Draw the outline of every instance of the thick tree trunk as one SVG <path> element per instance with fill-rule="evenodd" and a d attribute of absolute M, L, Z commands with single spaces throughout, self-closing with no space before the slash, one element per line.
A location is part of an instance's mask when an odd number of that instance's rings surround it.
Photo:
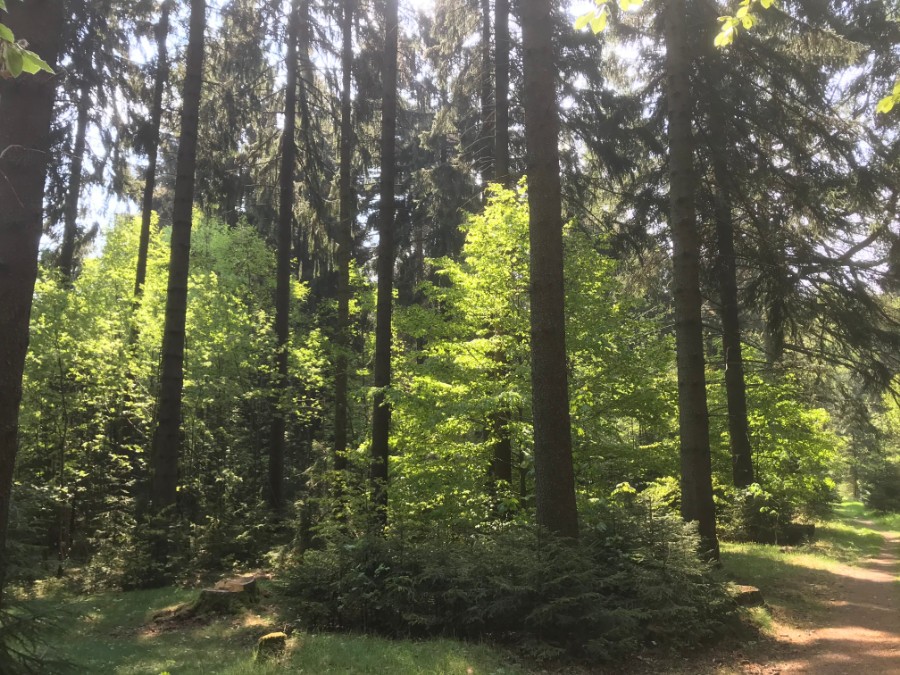
<path fill-rule="evenodd" d="M 666 68 L 668 104 L 670 203 L 670 228 L 673 247 L 673 267 L 681 456 L 682 516 L 688 522 L 697 521 L 701 540 L 702 554 L 718 559 L 718 547 L 711 477 L 711 465 L 701 311 L 702 305 L 699 276 L 700 268 L 700 251 L 695 208 L 696 185 L 693 166 L 692 99 L 690 80 L 690 61 L 686 31 L 686 0 L 669 0 L 665 12 Z"/>
<path fill-rule="evenodd" d="M 561 192 L 558 142 L 559 118 L 555 80 L 558 75 L 552 40 L 554 22 L 550 0 L 528 0 L 522 4 L 522 26 L 524 57 L 524 94 L 526 154 L 530 216 L 531 334 L 535 475 L 535 493 L 538 524 L 564 537 L 578 537 L 578 525 L 575 495 L 566 361 Z"/>
<path fill-rule="evenodd" d="M 482 181 L 485 185 L 494 179 L 494 164 L 493 160 L 494 148 L 494 100 L 492 88 L 492 81 L 491 20 L 490 0 L 481 0 L 482 17 L 481 52 L 481 113 L 482 117 L 481 140 L 479 150 L 479 162 Z"/>
<path fill-rule="evenodd" d="M 383 95 L 381 129 L 381 164 L 378 233 L 377 286 L 374 373 L 374 385 L 375 389 L 372 422 L 372 434 L 370 475 L 377 518 L 382 525 L 387 523 L 389 438 L 391 415 L 391 408 L 385 391 L 391 384 L 391 334 L 394 257 L 395 180 L 396 176 L 395 146 L 397 103 L 398 19 L 398 0 L 385 0 L 384 16 L 385 38 L 383 68 Z"/>
<path fill-rule="evenodd" d="M 343 0 L 341 23 L 342 40 L 341 55 L 342 82 L 341 95 L 339 194 L 340 199 L 336 259 L 338 276 L 337 287 L 338 315 L 337 320 L 335 374 L 334 466 L 340 473 L 347 468 L 348 410 L 348 365 L 350 345 L 350 324 L 349 305 L 351 296 L 350 273 L 353 216 L 355 209 L 352 181 L 352 65 L 353 61 L 352 40 L 352 30 L 354 11 L 354 0 Z"/>
<path fill-rule="evenodd" d="M 141 225 L 134 295 L 136 299 L 142 296 L 146 275 L 153 199 L 156 181 L 156 172 L 158 156 L 159 134 L 162 112 L 162 98 L 169 75 L 169 68 L 166 42 L 169 29 L 170 2 L 167 0 L 162 3 L 160 19 L 155 28 L 155 37 L 157 44 L 157 57 L 154 86 L 150 115 L 150 126 L 147 143 L 148 162 L 145 177 L 145 183 L 142 201 Z"/>
<path fill-rule="evenodd" d="M 494 156 L 495 181 L 505 186 L 510 184 L 509 167 L 509 74 L 510 48 L 509 25 L 509 0 L 495 0 L 495 69 Z"/>
<path fill-rule="evenodd" d="M 34 76 L 23 75 L 13 80 L 0 80 L 0 223 L 0 368 L 0 605 L 7 561 L 5 553 L 13 476 L 17 451 L 18 417 L 25 360 L 28 345 L 30 313 L 37 271 L 39 241 L 42 233 L 44 188 L 50 141 L 49 137 L 56 77 L 41 73 Z M 55 64 L 60 44 L 64 4 L 59 0 L 31 0 L 26 3 L 10 3 L 4 21 L 19 39 L 27 39 L 31 48 L 51 64 Z"/>
<path fill-rule="evenodd" d="M 206 0 L 191 0 L 191 9 L 184 84 L 183 88 L 180 139 L 176 168 L 169 272 L 162 351 L 162 368 L 157 427 L 153 438 L 151 498 L 151 510 L 158 515 L 175 504 L 181 441 L 180 428 L 181 424 L 185 335 L 190 250 L 199 112 L 202 85 Z M 163 536 L 161 545 L 154 546 L 154 555 L 158 563 L 166 563 L 167 552 Z"/>
<path fill-rule="evenodd" d="M 269 452 L 269 485 L 268 496 L 270 508 L 277 513 L 283 509 L 286 416 L 284 399 L 288 389 L 288 357 L 290 301 L 291 261 L 291 241 L 293 225 L 294 193 L 294 176 L 297 152 L 295 138 L 297 98 L 297 74 L 298 66 L 297 49 L 300 22 L 298 1 L 294 0 L 291 5 L 291 12 L 288 18 L 284 123 L 280 169 L 280 193 L 277 241 L 277 261 L 275 305 L 276 360 L 277 380 L 274 411 Z"/>
<path fill-rule="evenodd" d="M 77 220 L 82 181 L 84 155 L 86 150 L 86 136 L 91 100 L 90 96 L 91 90 L 89 84 L 86 80 L 81 86 L 77 107 L 76 130 L 71 158 L 69 184 L 64 207 L 64 223 L 63 238 L 60 250 L 58 265 L 61 277 L 64 283 L 72 282 L 74 263 L 74 254 L 77 232 Z"/>

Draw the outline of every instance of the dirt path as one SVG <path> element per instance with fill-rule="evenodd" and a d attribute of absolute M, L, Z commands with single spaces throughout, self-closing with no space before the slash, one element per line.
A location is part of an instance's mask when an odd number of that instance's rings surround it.
<path fill-rule="evenodd" d="M 782 625 L 776 625 L 777 655 L 767 663 L 743 663 L 743 673 L 757 675 L 775 675 L 783 673 L 809 673 L 815 675 L 900 675 L 900 585 L 897 580 L 900 569 L 900 533 L 886 532 L 884 545 L 879 555 L 854 566 L 843 565 L 829 570 L 834 576 L 833 583 L 825 590 L 829 610 L 818 628 L 799 629 Z M 859 521 L 862 526 L 873 527 L 871 522 Z"/>

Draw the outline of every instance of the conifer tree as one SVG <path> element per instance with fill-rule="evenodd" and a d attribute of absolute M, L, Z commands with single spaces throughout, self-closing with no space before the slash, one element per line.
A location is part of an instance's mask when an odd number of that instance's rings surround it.
<path fill-rule="evenodd" d="M 397 77 L 399 24 L 397 0 L 384 0 L 384 52 L 382 77 L 383 89 L 381 125 L 380 190 L 378 224 L 377 285 L 374 371 L 373 375 L 375 391 L 373 403 L 370 475 L 377 520 L 383 525 L 387 522 L 389 441 L 391 412 L 387 389 L 391 384 L 391 359 L 394 256 L 395 185 L 396 175 L 396 144 L 398 81 Z"/>
<path fill-rule="evenodd" d="M 174 515 L 169 511 L 176 502 L 180 453 L 186 316 L 196 158 L 204 55 L 204 36 L 206 24 L 206 0 L 191 0 L 191 7 L 186 62 L 182 98 L 181 124 L 175 187 L 168 281 L 162 351 L 160 394 L 156 427 L 153 438 L 152 457 L 151 510 L 166 522 Z M 166 538 L 165 533 L 155 541 L 153 552 L 156 563 L 166 563 L 168 556 Z"/>
<path fill-rule="evenodd" d="M 524 92 L 526 155 L 528 182 L 531 281 L 530 300 L 535 474 L 535 495 L 538 524 L 556 534 L 573 539 L 579 535 L 572 453 L 565 338 L 565 329 L 561 192 L 558 148 L 559 118 L 555 80 L 558 73 L 553 44 L 553 17 L 549 0 L 528 0 L 522 6 L 522 26 L 524 61 Z"/>
<path fill-rule="evenodd" d="M 4 318 L 0 325 L 0 373 L 0 606 L 7 567 L 6 546 L 13 478 L 18 448 L 19 408 L 22 395 L 22 382 L 29 339 L 29 321 L 38 266 L 38 248 L 43 228 L 44 188 L 50 144 L 50 131 L 56 76 L 40 73 L 33 76 L 25 74 L 13 79 L 0 79 L 0 205 L 0 302 L 0 313 Z M 63 5 L 59 0 L 33 0 L 27 3 L 9 3 L 5 23 L 18 39 L 28 39 L 29 48 L 51 65 L 55 64 L 60 46 L 63 20 Z"/>

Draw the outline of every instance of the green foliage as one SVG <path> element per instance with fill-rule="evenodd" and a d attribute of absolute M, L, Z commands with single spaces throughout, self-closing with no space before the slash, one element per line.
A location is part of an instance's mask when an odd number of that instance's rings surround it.
<path fill-rule="evenodd" d="M 50 66 L 37 54 L 27 48 L 27 43 L 24 39 L 17 41 L 11 28 L 0 22 L 0 79 L 16 78 L 24 73 L 33 75 L 42 71 L 50 73 L 54 72 Z M 0 1 L 0 11 L 6 11 L 5 2 Z"/>
<path fill-rule="evenodd" d="M 398 336 L 393 396 L 396 457 L 392 461 L 392 518 L 471 526 L 500 513 L 507 517 L 529 505 L 531 481 L 531 392 L 529 338 L 528 208 L 524 189 L 508 190 L 493 186 L 485 212 L 469 217 L 461 261 L 433 260 L 436 281 L 424 285 L 425 305 L 398 309 L 395 325 Z M 572 225 L 565 232 L 565 261 L 567 280 L 567 342 L 571 371 L 570 387 L 575 456 L 582 500 L 590 499 L 601 486 L 609 487 L 624 479 L 641 482 L 676 471 L 673 426 L 674 386 L 670 340 L 662 334 L 660 322 L 639 299 L 629 294 L 616 277 L 616 263 L 598 252 L 596 242 Z M 516 486 L 490 488 L 487 474 L 493 447 L 504 436 L 511 444 Z"/>
<path fill-rule="evenodd" d="M 85 559 L 96 553 L 85 580 L 90 588 L 105 583 L 129 588 L 139 576 L 146 554 L 136 535 L 148 478 L 146 457 L 152 437 L 168 261 L 166 234 L 151 227 L 148 273 L 141 304 L 134 306 L 132 294 L 140 219 L 124 219 L 107 233 L 102 256 L 87 259 L 72 289 L 61 286 L 53 273 L 46 270 L 36 286 L 21 422 L 20 473 L 25 490 L 42 486 L 52 503 L 40 510 L 41 524 L 34 529 L 43 533 L 55 557 Z M 196 566 L 227 569 L 236 564 L 255 564 L 266 547 L 259 527 L 266 466 L 259 459 L 266 453 L 271 412 L 274 339 L 271 328 L 274 255 L 257 233 L 244 226 L 233 228 L 196 216 L 192 248 L 192 273 L 189 284 L 183 418 L 184 437 L 178 508 L 183 521 L 176 535 L 186 551 L 185 572 Z M 288 405 L 291 438 L 297 438 L 321 417 L 326 355 L 323 336 L 313 325 L 295 331 L 289 357 L 293 382 Z M 296 325 L 307 290 L 295 282 Z M 294 462 L 288 478 L 294 489 L 301 483 L 300 468 Z"/>
<path fill-rule="evenodd" d="M 321 550 L 311 551 L 281 573 L 285 594 L 294 600 L 300 623 L 307 628 L 356 630 L 396 636 L 422 637 L 439 635 L 513 643 L 542 659 L 566 653 L 596 660 L 610 660 L 659 643 L 674 648 L 695 644 L 719 632 L 731 606 L 721 587 L 712 581 L 695 555 L 696 539 L 677 518 L 633 504 L 593 507 L 585 534 L 580 542 L 557 541 L 528 527 L 511 526 L 490 532 L 453 535 L 442 529 L 416 535 L 360 536 L 335 531 Z"/>

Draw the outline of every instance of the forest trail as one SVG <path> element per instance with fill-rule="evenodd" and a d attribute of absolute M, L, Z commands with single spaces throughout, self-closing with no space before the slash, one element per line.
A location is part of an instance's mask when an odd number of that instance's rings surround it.
<path fill-rule="evenodd" d="M 779 623 L 774 626 L 777 643 L 776 654 L 768 663 L 745 663 L 743 673 L 755 675 L 777 675 L 785 673 L 808 673 L 816 675 L 900 675 L 900 582 L 900 532 L 881 531 L 886 539 L 880 553 L 855 565 L 840 565 L 828 571 L 835 577 L 825 592 L 827 597 L 827 611 L 818 626 L 798 628 Z M 871 528 L 877 527 L 872 521 L 859 520 L 854 523 Z"/>

